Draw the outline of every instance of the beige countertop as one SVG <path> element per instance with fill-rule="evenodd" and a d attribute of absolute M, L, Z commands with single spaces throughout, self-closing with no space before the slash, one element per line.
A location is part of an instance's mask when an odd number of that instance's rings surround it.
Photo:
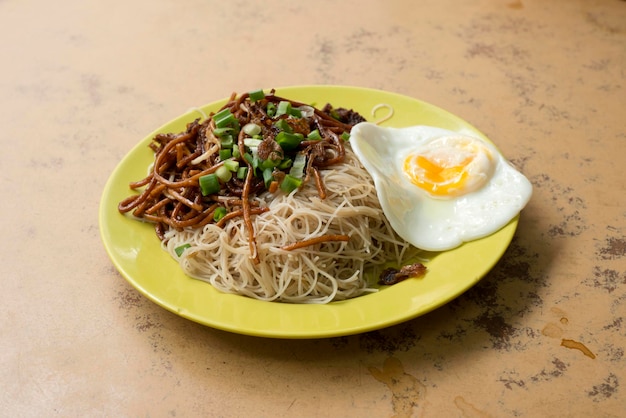
<path fill-rule="evenodd" d="M 602 0 L 341 1 L 284 2 L 280 1 L 69 1 L 0 0 L 0 105 L 1 231 L 0 416 L 258 417 L 451 417 L 624 416 L 626 409 L 626 189 L 626 1 Z M 522 214 L 514 240 L 502 259 L 482 281 L 452 302 L 428 314 L 388 328 L 356 335 L 316 340 L 281 340 L 239 335 L 206 327 L 175 315 L 146 299 L 115 270 L 99 238 L 98 207 L 105 182 L 122 157 L 153 129 L 193 107 L 251 89 L 311 84 L 353 85 L 396 92 L 432 103 L 465 119 L 489 136 L 534 185 L 534 196 Z"/>

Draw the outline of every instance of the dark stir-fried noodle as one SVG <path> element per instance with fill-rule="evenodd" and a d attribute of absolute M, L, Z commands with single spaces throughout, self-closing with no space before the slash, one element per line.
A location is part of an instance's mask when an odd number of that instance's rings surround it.
<path fill-rule="evenodd" d="M 252 197 L 267 191 L 271 193 L 291 192 L 309 181 L 314 181 L 319 195 L 323 199 L 326 193 L 320 170 L 343 161 L 345 156 L 344 142 L 353 125 L 365 119 L 353 111 L 326 105 L 322 110 L 302 103 L 276 96 L 274 90 L 267 93 L 247 93 L 237 96 L 234 92 L 223 107 L 203 120 L 198 119 L 188 124 L 183 133 L 164 133 L 156 135 L 149 147 L 155 152 L 154 166 L 145 178 L 130 185 L 132 189 L 140 191 L 119 203 L 118 210 L 123 213 L 130 212 L 136 217 L 154 223 L 157 234 L 162 241 L 168 229 L 199 228 L 209 223 L 223 225 L 231 219 L 243 216 L 249 236 L 250 256 L 258 263 L 252 217 L 265 211 Z M 216 174 L 220 174 L 217 188 L 206 190 L 203 182 Z M 346 240 L 346 235 L 324 237 L 318 240 Z"/>

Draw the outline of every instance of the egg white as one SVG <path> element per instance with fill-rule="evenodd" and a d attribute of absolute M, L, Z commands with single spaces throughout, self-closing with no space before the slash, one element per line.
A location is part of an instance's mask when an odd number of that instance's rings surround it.
<path fill-rule="evenodd" d="M 430 251 L 442 251 L 452 249 L 466 242 L 490 235 L 509 223 L 526 205 L 532 195 L 532 187 L 527 178 L 513 167 L 491 143 L 469 133 L 461 134 L 471 137 L 490 151 L 492 166 L 488 179 L 482 187 L 458 196 L 434 196 L 412 183 L 403 170 L 404 161 L 409 154 L 422 152 L 427 149 L 429 143 L 443 137 L 458 137 L 460 133 L 427 126 L 415 126 L 404 128 L 387 128 L 364 122 L 354 126 L 351 132 L 350 143 L 355 153 L 374 181 L 382 208 L 395 231 L 406 241 L 419 248 Z"/>

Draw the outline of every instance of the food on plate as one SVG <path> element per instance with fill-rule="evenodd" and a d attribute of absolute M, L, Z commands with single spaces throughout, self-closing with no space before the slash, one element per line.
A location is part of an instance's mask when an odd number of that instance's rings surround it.
<path fill-rule="evenodd" d="M 393 267 L 389 267 L 383 270 L 379 277 L 379 284 L 384 285 L 391 285 L 407 279 L 413 277 L 421 277 L 426 271 L 426 266 L 420 263 L 414 263 L 412 264 L 408 264 L 403 266 L 399 269 Z"/>
<path fill-rule="evenodd" d="M 399 266 L 414 262 L 418 250 L 399 237 L 383 214 L 372 179 L 355 156 L 347 142 L 353 125 L 365 121 L 357 112 L 328 105 L 320 109 L 259 90 L 238 96 L 234 93 L 223 107 L 203 120 L 196 120 L 188 124 L 185 132 L 157 134 L 150 145 L 155 154 L 154 164 L 145 178 L 129 185 L 138 192 L 119 203 L 119 211 L 153 223 L 163 246 L 190 276 L 209 282 L 219 290 L 264 300 L 303 303 L 323 303 L 355 297 L 375 290 L 366 278 L 366 271 L 382 270 L 390 262 Z"/>
<path fill-rule="evenodd" d="M 353 150 L 374 180 L 382 208 L 395 231 L 404 239 L 420 249 L 431 251 L 442 251 L 452 249 L 466 242 L 490 235 L 509 223 L 526 205 L 532 195 L 532 187 L 528 179 L 514 168 L 490 142 L 470 134 L 462 134 L 428 126 L 415 126 L 403 128 L 385 128 L 363 121 L 352 128 L 350 142 Z"/>

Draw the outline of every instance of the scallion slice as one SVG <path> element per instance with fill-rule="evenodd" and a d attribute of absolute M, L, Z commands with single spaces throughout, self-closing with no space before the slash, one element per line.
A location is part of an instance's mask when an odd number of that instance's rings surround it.
<path fill-rule="evenodd" d="M 222 165 L 222 166 L 218 167 L 215 173 L 218 178 L 224 182 L 229 182 L 232 177 L 232 173 L 226 166 Z"/>
<path fill-rule="evenodd" d="M 287 101 L 280 101 L 278 104 L 276 111 L 275 117 L 282 116 L 280 115 L 290 114 L 292 107 L 291 102 Z"/>
<path fill-rule="evenodd" d="M 292 159 L 288 158 L 286 158 L 282 160 L 277 166 L 279 169 L 284 170 L 290 167 L 291 167 L 292 163 L 293 163 Z"/>
<path fill-rule="evenodd" d="M 286 193 L 289 193 L 298 188 L 302 184 L 302 180 L 293 176 L 289 174 L 287 174 L 284 178 L 280 185 L 280 189 Z"/>
<path fill-rule="evenodd" d="M 259 164 L 259 168 L 262 170 L 268 169 L 272 169 L 274 166 L 275 168 L 274 161 L 268 158 L 269 159 L 261 160 Z"/>
<path fill-rule="evenodd" d="M 264 92 L 262 89 L 258 89 L 260 90 L 257 90 L 249 92 L 249 97 L 251 102 L 255 102 L 256 101 L 261 100 L 266 97 L 265 96 Z"/>
<path fill-rule="evenodd" d="M 233 148 L 234 144 L 234 139 L 232 135 L 228 134 L 229 135 L 225 135 L 220 138 L 220 148 L 225 149 Z"/>
<path fill-rule="evenodd" d="M 258 125 L 254 123 L 249 123 L 245 125 L 244 125 L 242 129 L 244 133 L 245 133 L 249 136 L 252 137 L 259 134 L 261 131 L 261 126 Z"/>
<path fill-rule="evenodd" d="M 273 103 L 271 102 L 267 104 L 266 112 L 269 117 L 274 117 L 276 114 L 276 110 L 277 112 L 276 105 Z"/>
<path fill-rule="evenodd" d="M 228 212 L 226 208 L 222 206 L 220 206 L 216 208 L 213 214 L 213 220 L 216 222 L 222 219 Z"/>
<path fill-rule="evenodd" d="M 182 255 L 186 249 L 191 247 L 192 246 L 188 243 L 186 243 L 175 248 L 174 250 L 176 254 L 178 257 L 182 256 Z"/>
<path fill-rule="evenodd" d="M 269 188 L 270 183 L 274 180 L 273 173 L 273 169 L 271 168 L 265 168 L 263 171 L 263 177 L 264 183 L 266 188 Z"/>
<path fill-rule="evenodd" d="M 213 131 L 213 132 L 217 137 L 221 137 L 232 132 L 234 128 L 230 127 L 224 127 L 222 128 L 215 128 Z"/>
<path fill-rule="evenodd" d="M 316 129 L 312 131 L 307 135 L 307 140 L 321 140 L 322 138 L 320 133 L 318 129 Z"/>
<path fill-rule="evenodd" d="M 277 143 L 281 146 L 282 150 L 289 151 L 296 149 L 300 143 L 303 139 L 303 134 L 298 134 L 290 133 L 283 131 L 278 133 L 275 139 Z"/>
<path fill-rule="evenodd" d="M 262 140 L 254 138 L 244 138 L 244 145 L 248 147 L 257 147 L 261 144 Z"/>
<path fill-rule="evenodd" d="M 306 165 L 306 155 L 303 153 L 297 153 L 290 170 L 289 173 L 292 177 L 299 179 L 303 178 Z"/>
<path fill-rule="evenodd" d="M 253 175 L 257 176 L 257 171 L 256 171 L 259 167 L 261 163 L 261 161 L 257 154 L 254 154 L 253 152 L 252 162 L 251 164 L 254 171 L 253 170 Z"/>
<path fill-rule="evenodd" d="M 237 172 L 239 168 L 239 161 L 233 159 L 229 159 L 224 161 L 224 167 L 225 167 L 231 172 Z"/>
<path fill-rule="evenodd" d="M 227 108 L 220 111 L 213 116 L 214 121 L 217 128 L 224 128 L 233 126 L 237 120 L 231 112 L 230 109 Z"/>
<path fill-rule="evenodd" d="M 278 121 L 274 123 L 274 126 L 280 130 L 288 133 L 292 133 L 293 131 L 292 127 L 289 124 L 285 119 L 279 119 Z"/>
<path fill-rule="evenodd" d="M 216 120 L 222 119 L 226 117 L 231 114 L 232 114 L 230 110 L 228 108 L 224 108 L 213 115 L 213 119 Z"/>
<path fill-rule="evenodd" d="M 218 193 L 221 187 L 219 181 L 218 177 L 215 173 L 211 173 L 206 175 L 199 178 L 199 183 L 201 190 L 202 194 L 205 196 Z"/>
<path fill-rule="evenodd" d="M 319 129 L 313 129 L 306 137 L 307 140 L 312 141 L 318 141 L 322 139 L 322 135 L 320 133 Z"/>
<path fill-rule="evenodd" d="M 228 160 L 232 156 L 232 152 L 231 149 L 225 148 L 227 149 L 221 149 L 219 152 L 219 159 L 222 161 Z"/>
<path fill-rule="evenodd" d="M 241 180 L 245 179 L 247 174 L 248 168 L 247 166 L 242 166 L 244 167 L 239 167 L 239 169 L 237 171 L 237 176 L 236 174 L 237 179 Z"/>
<path fill-rule="evenodd" d="M 302 118 L 302 111 L 298 108 L 291 107 L 291 108 L 289 111 L 289 115 L 290 115 L 296 118 Z"/>

